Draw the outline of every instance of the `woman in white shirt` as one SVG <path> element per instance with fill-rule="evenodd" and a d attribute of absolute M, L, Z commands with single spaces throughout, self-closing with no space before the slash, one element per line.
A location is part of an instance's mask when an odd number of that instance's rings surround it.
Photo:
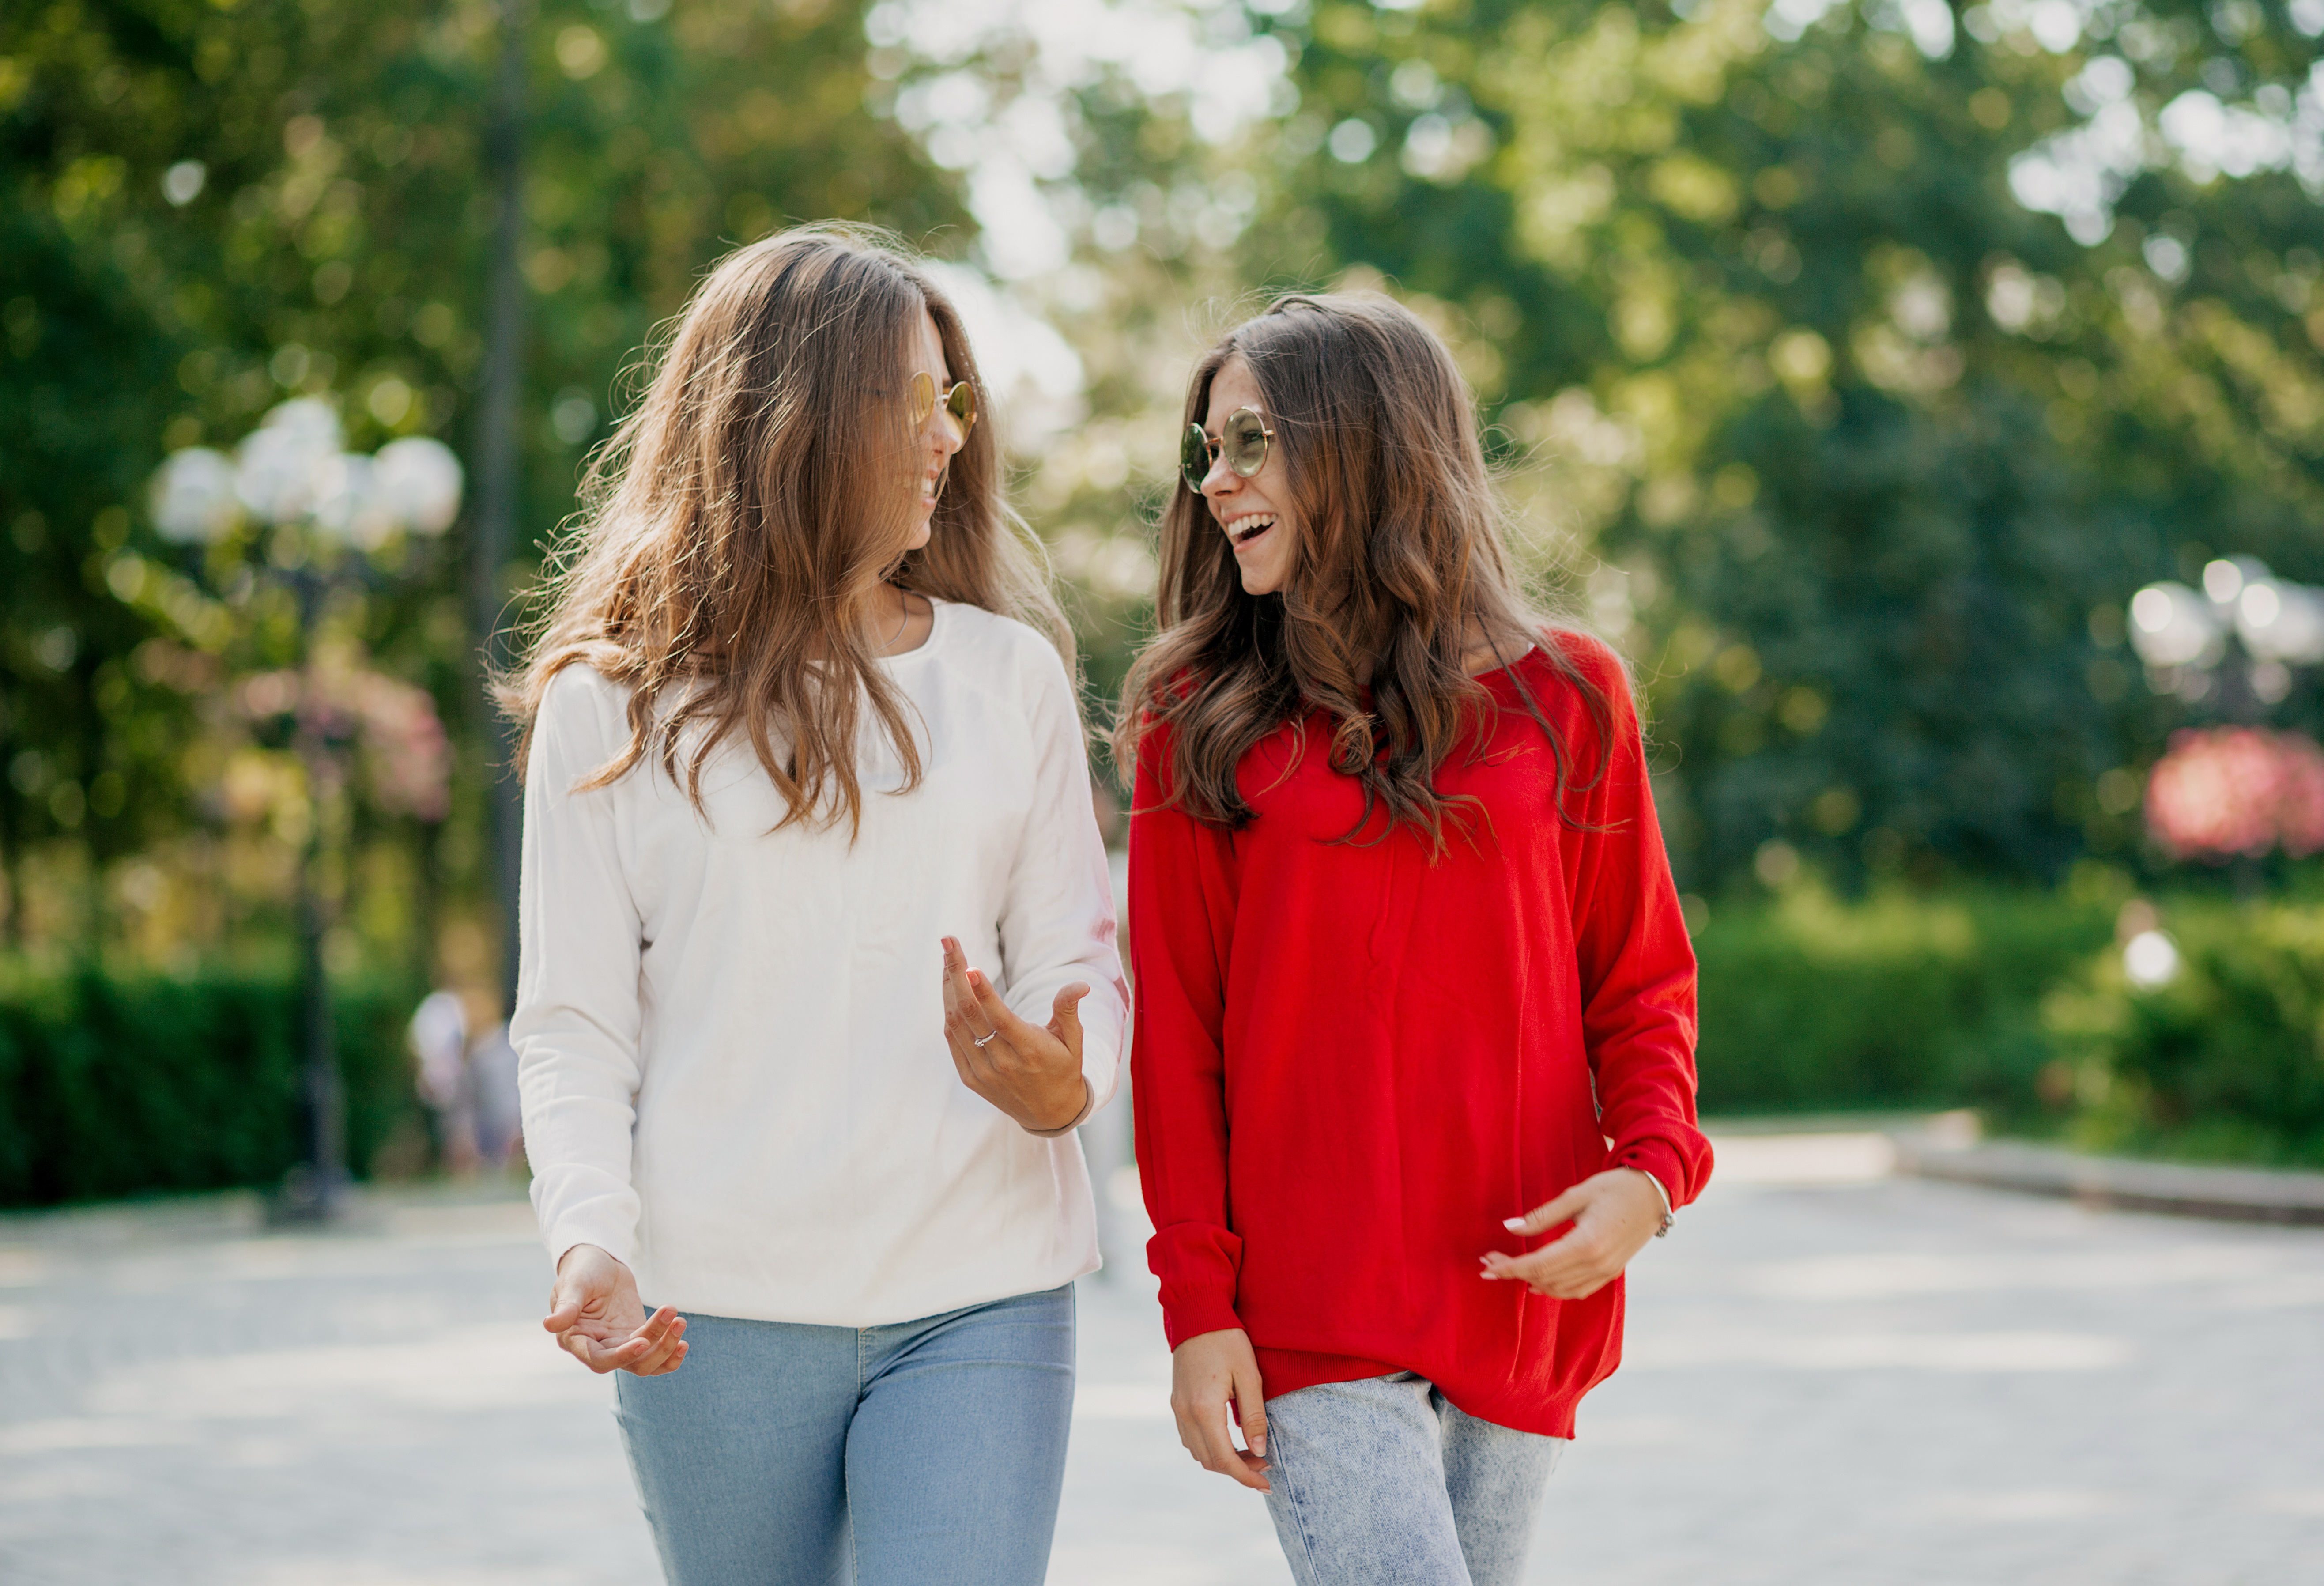
<path fill-rule="evenodd" d="M 545 1326 L 595 1370 L 618 1370 L 618 1420 L 670 1581 L 1035 1582 L 1045 1575 L 1064 1463 L 1074 1366 L 1072 1281 L 1099 1265 L 1091 1190 L 1074 1128 L 1114 1089 L 1126 1008 L 1105 857 L 1093 819 L 1066 631 L 1001 485 L 969 347 L 950 303 L 907 258 L 863 234 L 824 226 L 782 234 L 728 255 L 690 302 L 636 412 L 597 466 L 547 622 L 508 700 L 529 731 L 517 1042 L 533 1198 L 558 1275 Z"/>

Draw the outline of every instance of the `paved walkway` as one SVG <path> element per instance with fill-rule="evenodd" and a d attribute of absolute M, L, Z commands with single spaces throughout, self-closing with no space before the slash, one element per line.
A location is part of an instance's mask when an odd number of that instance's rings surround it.
<path fill-rule="evenodd" d="M 1554 1480 L 1532 1579 L 1562 1586 L 2291 1586 L 2324 1580 L 2324 1234 L 2088 1212 L 1969 1187 L 1881 1177 L 1878 1141 L 1836 1138 L 1729 1141 L 1718 1190 L 1635 1268 L 1629 1363 L 1584 1406 L 1581 1438 Z M 651 1581 L 657 1575 L 605 1410 L 609 1389 L 558 1354 L 535 1325 L 547 1275 L 524 1206 L 404 1197 L 368 1231 L 308 1238 L 260 1234 L 243 1201 L 0 1222 L 0 1572 L 10 1586 L 517 1586 Z M 1258 1500 L 1195 1469 L 1177 1448 L 1162 1399 L 1167 1372 L 1148 1284 L 1129 1277 L 1083 1285 L 1083 1382 L 1053 1582 L 1277 1585 L 1287 1580 Z"/>

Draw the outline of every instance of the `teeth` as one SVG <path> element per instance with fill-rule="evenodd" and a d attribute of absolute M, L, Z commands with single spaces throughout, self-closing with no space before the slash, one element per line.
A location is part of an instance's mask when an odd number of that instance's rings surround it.
<path fill-rule="evenodd" d="M 1274 526 L 1277 520 L 1273 514 L 1260 514 L 1240 521 L 1230 530 L 1231 538 L 1239 542 L 1247 540 L 1263 530 Z"/>

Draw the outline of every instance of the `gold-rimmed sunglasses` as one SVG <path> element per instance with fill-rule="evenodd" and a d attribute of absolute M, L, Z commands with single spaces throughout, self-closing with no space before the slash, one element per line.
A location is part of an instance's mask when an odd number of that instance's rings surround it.
<path fill-rule="evenodd" d="M 912 423 L 915 429 L 926 425 L 940 401 L 950 417 L 957 423 L 964 440 L 973 427 L 979 413 L 973 383 L 964 379 L 940 392 L 934 376 L 926 372 L 918 372 L 910 378 L 909 395 Z"/>
<path fill-rule="evenodd" d="M 1274 434 L 1257 410 L 1245 407 L 1230 413 L 1222 426 L 1220 438 L 1214 440 L 1198 425 L 1189 425 L 1182 442 L 1182 475 L 1190 491 L 1201 495 L 1204 483 L 1215 461 L 1222 455 L 1235 475 L 1249 479 L 1263 468 Z"/>

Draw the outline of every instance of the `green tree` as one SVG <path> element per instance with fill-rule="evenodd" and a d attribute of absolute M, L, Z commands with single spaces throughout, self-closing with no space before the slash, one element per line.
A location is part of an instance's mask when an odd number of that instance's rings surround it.
<path fill-rule="evenodd" d="M 7 690 L 0 833 L 13 880 L 27 853 L 86 850 L 92 879 L 119 856 L 203 820 L 186 767 L 206 672 L 136 648 L 149 639 L 195 650 L 216 640 L 171 621 L 166 604 L 126 604 L 106 581 L 108 558 L 124 547 L 168 565 L 143 515 L 144 482 L 167 448 L 245 433 L 260 412 L 290 393 L 332 396 L 358 449 L 422 432 L 471 451 L 494 207 L 483 163 L 499 14 L 486 0 L 443 0 L 416 7 L 212 5 L 190 0 L 36 0 L 0 16 L 0 240 L 9 264 L 0 292 L 0 597 Z M 791 219 L 840 215 L 926 236 L 960 220 L 950 179 L 865 103 L 874 89 L 860 8 L 843 0 L 558 2 L 519 10 L 525 29 L 527 184 L 521 260 L 528 298 L 519 547 L 504 582 L 513 595 L 549 532 L 571 509 L 578 465 L 618 410 L 620 373 L 717 253 Z M 384 667 L 431 688 L 447 722 L 463 724 L 458 820 L 421 858 L 456 891 L 476 887 L 480 797 L 491 768 L 474 702 L 475 635 L 461 597 L 459 535 L 432 576 L 364 604 L 360 637 Z"/>
<path fill-rule="evenodd" d="M 2182 710 L 2137 687 L 2120 653 L 2120 603 L 2140 584 L 2240 550 L 2313 579 L 2324 504 L 2324 368 L 2317 358 L 2316 156 L 2291 152 L 2227 180 L 2192 156 L 2109 172 L 2087 131 L 2116 103 L 2166 128 L 2198 91 L 2282 130 L 2318 107 L 2317 45 L 2285 13 L 2259 6 L 2102 6 L 2070 38 L 2024 7 L 1700 4 L 1589 7 L 1472 0 L 1403 11 L 1322 3 L 1296 31 L 1299 110 L 1259 160 L 1268 196 L 1244 250 L 1254 272 L 1287 285 L 1360 263 L 1442 306 L 1549 533 L 1568 535 L 1603 566 L 1587 580 L 1600 620 L 1626 628 L 1656 704 L 1687 868 L 1704 883 L 1731 876 L 1771 839 L 1819 852 L 1846 875 L 1909 865 L 2051 875 L 2087 846 L 2124 847 L 2129 823 L 2095 798 L 2101 773 L 2149 758 Z M 2075 161 L 2102 199 L 2061 225 L 2022 199 Z"/>

